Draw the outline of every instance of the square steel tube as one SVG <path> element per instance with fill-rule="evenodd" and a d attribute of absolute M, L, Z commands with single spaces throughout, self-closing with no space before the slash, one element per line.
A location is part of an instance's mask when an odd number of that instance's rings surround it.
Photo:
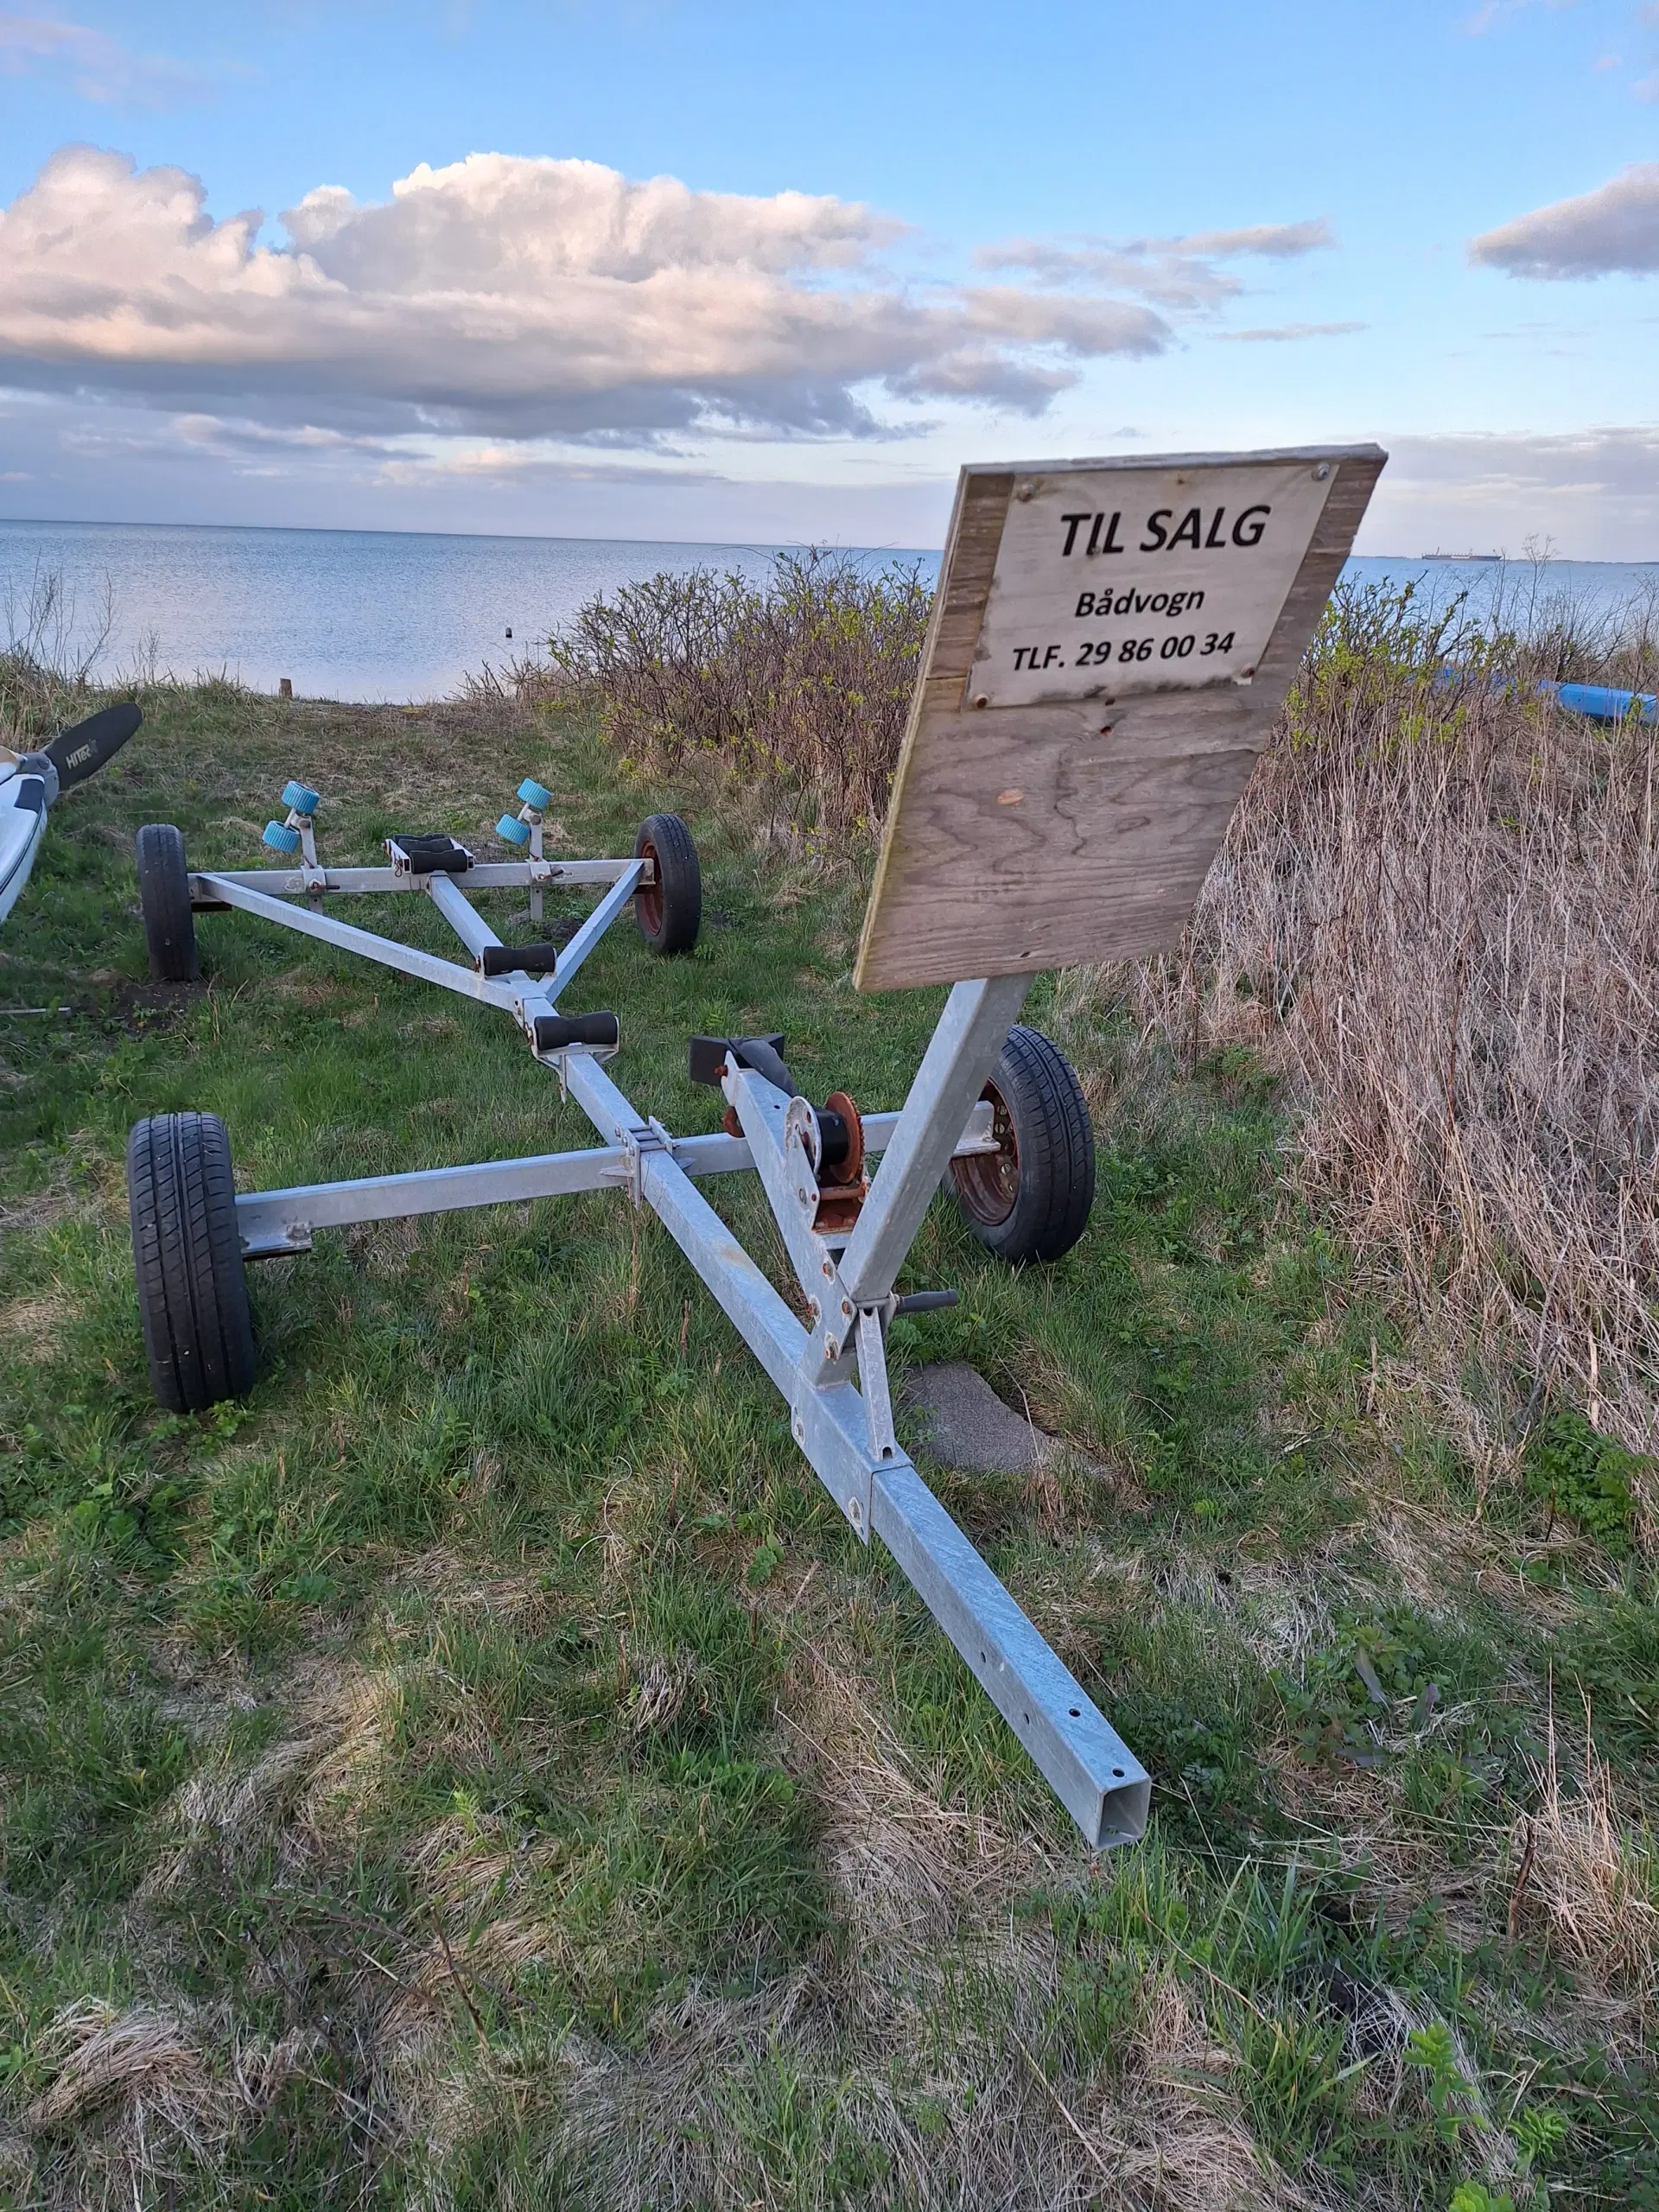
<path fill-rule="evenodd" d="M 516 1014 L 522 995 L 505 983 L 480 976 L 470 969 L 333 918 L 308 906 L 291 905 L 261 890 L 250 890 L 231 878 L 207 873 L 195 878 L 218 899 L 281 926 L 466 996 Z"/>
<path fill-rule="evenodd" d="M 555 977 L 543 988 L 550 1004 L 554 1004 L 602 937 L 634 896 L 646 863 L 638 861 L 632 861 L 586 917 L 559 953 Z"/>
<path fill-rule="evenodd" d="M 632 860 L 547 861 L 544 874 L 537 875 L 531 861 L 476 863 L 461 877 L 442 879 L 466 884 L 470 889 L 582 887 L 610 885 L 639 863 Z M 257 870 L 190 871 L 191 898 L 200 904 L 217 895 L 209 887 L 225 883 L 282 896 L 306 896 L 308 890 L 303 874 L 293 869 L 260 869 Z M 324 869 L 323 894 L 365 895 L 416 892 L 424 893 L 430 879 L 387 866 Z"/>
<path fill-rule="evenodd" d="M 1093 1848 L 1133 1842 L 1145 1834 L 1151 1778 L 988 1567 L 906 1457 L 876 1464 L 872 1487 L 873 1526 Z M 668 1153 L 647 1150 L 641 1160 L 641 1191 L 791 1406 L 792 1433 L 832 1497 L 843 1507 L 849 1475 L 869 1462 L 870 1446 L 862 1400 L 850 1383 L 815 1389 L 801 1376 L 807 1334 L 775 1289 Z M 617 1138 L 645 1129 L 628 1101 L 594 1059 L 578 1058 L 568 1065 L 569 1089 L 601 1134 Z"/>
<path fill-rule="evenodd" d="M 860 1306 L 887 1295 L 967 1120 L 1028 990 L 1030 978 L 1018 976 L 957 983 L 952 989 L 912 1086 L 894 1134 L 842 1257 L 841 1272 L 848 1296 Z"/>
<path fill-rule="evenodd" d="M 565 1195 L 619 1185 L 626 1179 L 628 1156 L 622 1147 L 602 1147 L 278 1189 L 238 1196 L 236 1215 L 244 1260 L 280 1256 L 306 1250 L 314 1230 Z M 696 1176 L 749 1171 L 754 1162 L 747 1140 L 717 1132 L 676 1141 L 674 1157 L 686 1173 Z M 957 1148 L 965 1155 L 987 1148 L 991 1114 L 987 1106 L 971 1115 Z M 866 1149 L 874 1154 L 884 1146 L 899 1119 L 897 1113 L 863 1116 Z"/>
<path fill-rule="evenodd" d="M 485 948 L 501 944 L 493 929 L 474 910 L 455 879 L 436 874 L 429 880 L 428 895 L 432 904 L 448 921 L 475 961 Z"/>

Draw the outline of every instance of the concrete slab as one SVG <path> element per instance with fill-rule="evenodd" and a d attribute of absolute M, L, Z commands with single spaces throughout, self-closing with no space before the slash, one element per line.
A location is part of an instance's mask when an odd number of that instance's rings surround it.
<path fill-rule="evenodd" d="M 940 1463 L 966 1472 L 1029 1476 L 1052 1467 L 1065 1457 L 1066 1447 L 1005 1403 L 977 1370 L 965 1362 L 933 1363 L 910 1372 L 897 1394 L 900 1415 L 908 1414 L 920 1446 Z"/>

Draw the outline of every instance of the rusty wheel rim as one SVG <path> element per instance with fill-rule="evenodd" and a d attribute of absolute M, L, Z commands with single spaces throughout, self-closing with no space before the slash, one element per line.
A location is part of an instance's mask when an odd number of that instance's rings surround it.
<path fill-rule="evenodd" d="M 653 881 L 637 888 L 634 897 L 637 920 L 645 935 L 653 938 L 660 933 L 663 925 L 664 907 L 661 873 L 655 845 L 647 839 L 639 848 L 636 857 L 653 863 Z"/>
<path fill-rule="evenodd" d="M 1011 1216 L 1019 1195 L 1020 1178 L 1019 1153 L 1012 1118 L 1006 1101 L 995 1082 L 987 1082 L 981 1098 L 991 1103 L 997 1151 L 970 1154 L 950 1161 L 950 1174 L 961 1205 L 972 1219 L 988 1229 L 999 1226 Z"/>

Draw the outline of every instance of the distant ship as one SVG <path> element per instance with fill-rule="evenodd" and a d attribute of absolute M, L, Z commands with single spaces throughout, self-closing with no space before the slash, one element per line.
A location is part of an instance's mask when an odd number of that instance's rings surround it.
<path fill-rule="evenodd" d="M 1418 557 L 1425 561 L 1463 563 L 1473 562 L 1493 563 L 1502 562 L 1505 556 L 1498 552 L 1477 552 L 1451 553 L 1436 550 L 1424 553 Z"/>

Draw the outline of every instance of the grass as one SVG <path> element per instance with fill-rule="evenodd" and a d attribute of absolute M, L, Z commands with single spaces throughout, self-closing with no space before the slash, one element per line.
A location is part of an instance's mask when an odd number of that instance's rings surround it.
<path fill-rule="evenodd" d="M 1643 1529 L 1570 1421 L 1510 1477 L 1472 1454 L 1420 1315 L 1294 1171 L 1294 1095 L 1241 1043 L 1179 1052 L 1089 977 L 1042 982 L 1028 1007 L 1084 1073 L 1102 1153 L 1092 1228 L 1057 1268 L 1007 1275 L 936 1205 L 906 1284 L 958 1286 L 959 1309 L 895 1328 L 895 1361 L 963 1357 L 1073 1448 L 1065 1468 L 1024 1484 L 934 1473 L 941 1495 L 1158 1777 L 1147 1842 L 1094 1863 L 893 1567 L 857 1544 L 791 1446 L 777 1399 L 652 1217 L 601 1195 L 351 1231 L 254 1276 L 261 1377 L 250 1402 L 196 1421 L 160 1416 L 143 1378 L 119 1163 L 133 1117 L 190 1105 L 222 1112 L 248 1188 L 585 1143 L 586 1125 L 497 1017 L 233 916 L 202 919 L 203 988 L 147 982 L 130 850 L 139 821 L 176 819 L 197 859 L 250 864 L 270 794 L 292 773 L 321 788 L 324 855 L 362 859 L 390 829 L 445 829 L 480 840 L 523 773 L 552 786 L 562 850 L 616 853 L 659 804 L 689 813 L 703 853 L 709 920 L 694 957 L 658 964 L 620 927 L 590 963 L 580 1003 L 622 1012 L 624 1087 L 676 1131 L 713 1127 L 717 1101 L 685 1080 L 688 1033 L 779 1027 L 810 1089 L 899 1103 L 939 1000 L 850 990 L 865 868 L 791 849 L 709 761 L 688 757 L 672 783 L 620 770 L 582 708 L 518 718 L 280 705 L 218 687 L 156 693 L 147 728 L 106 775 L 60 806 L 0 957 L 0 2203 L 54 2206 L 807 2207 L 1306 2206 L 1659 2205 L 1659 2087 L 1652 2066 L 1656 1868 L 1640 1809 L 1659 1780 L 1659 1601 Z M 779 1259 L 753 1190 L 712 1193 L 757 1252 Z"/>

